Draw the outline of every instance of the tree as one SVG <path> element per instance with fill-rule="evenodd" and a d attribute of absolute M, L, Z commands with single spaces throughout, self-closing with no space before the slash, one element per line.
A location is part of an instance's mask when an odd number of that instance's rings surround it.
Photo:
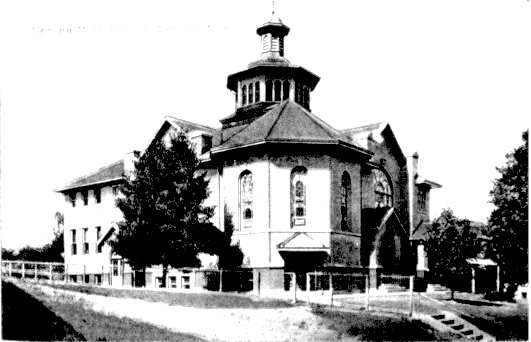
<path fill-rule="evenodd" d="M 469 258 L 476 258 L 480 250 L 481 246 L 480 242 L 477 238 L 477 231 L 471 227 L 471 222 L 466 219 L 460 219 L 455 217 L 451 209 L 444 209 L 440 216 L 432 222 L 431 228 L 428 230 L 427 245 L 430 274 L 433 280 L 450 288 L 452 292 L 452 300 L 454 297 L 454 291 L 462 289 L 462 284 L 467 284 L 470 279 L 471 269 L 466 260 Z"/>
<path fill-rule="evenodd" d="M 244 256 L 239 245 L 239 242 L 233 245 L 232 242 L 232 236 L 234 231 L 233 216 L 225 204 L 224 229 L 221 235 L 221 238 L 219 242 L 220 249 L 217 254 L 219 255 L 219 259 L 218 264 L 219 269 L 228 270 L 233 270 L 241 267 L 243 260 Z"/>
<path fill-rule="evenodd" d="M 489 219 L 490 234 L 493 238 L 492 253 L 500 266 L 502 283 L 508 284 L 511 292 L 515 292 L 517 285 L 528 283 L 528 172 L 528 130 L 521 135 L 524 143 L 506 156 L 507 160 L 505 166 L 495 168 L 502 175 L 494 183 L 493 188 L 490 192 L 491 200 L 495 207 Z"/>
<path fill-rule="evenodd" d="M 215 238 L 221 233 L 210 221 L 214 209 L 203 205 L 204 200 L 209 196 L 207 175 L 198 171 L 199 162 L 188 139 L 183 132 L 178 132 L 166 143 L 158 139 L 153 142 L 135 164 L 135 171 L 129 176 L 125 175 L 123 185 L 119 188 L 124 196 L 117 199 L 117 206 L 122 211 L 124 219 L 120 224 L 116 239 L 112 244 L 114 252 L 122 256 L 135 270 L 155 265 L 163 265 L 163 287 L 165 287 L 167 271 L 169 266 L 176 268 L 201 266 L 197 256 L 199 252 L 211 252 L 215 243 Z"/>

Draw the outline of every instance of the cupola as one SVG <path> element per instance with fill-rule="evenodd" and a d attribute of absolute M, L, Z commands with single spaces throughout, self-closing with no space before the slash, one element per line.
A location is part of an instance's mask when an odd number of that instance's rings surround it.
<path fill-rule="evenodd" d="M 261 50 L 260 59 L 249 63 L 247 69 L 228 76 L 227 88 L 234 93 L 236 110 L 234 114 L 221 120 L 224 126 L 234 126 L 249 122 L 262 115 L 272 106 L 288 99 L 298 103 L 310 111 L 310 92 L 313 91 L 319 80 L 319 77 L 302 67 L 292 65 L 289 60 L 285 58 L 285 39 L 291 29 L 273 12 L 270 20 L 257 28 L 256 32 L 261 38 Z"/>

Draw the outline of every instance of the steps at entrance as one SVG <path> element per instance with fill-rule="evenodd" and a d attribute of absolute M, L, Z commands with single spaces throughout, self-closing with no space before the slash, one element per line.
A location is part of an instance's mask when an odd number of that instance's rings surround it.
<path fill-rule="evenodd" d="M 409 291 L 404 287 L 397 284 L 389 283 L 391 284 L 382 284 L 378 287 L 378 291 L 389 293 L 396 292 L 405 292 Z"/>
<path fill-rule="evenodd" d="M 487 334 L 465 320 L 454 314 L 449 312 L 444 312 L 444 313 L 432 315 L 431 317 L 438 322 L 441 328 L 441 323 L 453 332 L 464 338 L 476 341 L 495 341 L 494 337 Z"/>

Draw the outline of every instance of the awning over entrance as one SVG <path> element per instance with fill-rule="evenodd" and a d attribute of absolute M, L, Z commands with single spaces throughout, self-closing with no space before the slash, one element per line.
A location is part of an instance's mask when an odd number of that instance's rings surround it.
<path fill-rule="evenodd" d="M 490 259 L 484 259 L 472 258 L 468 258 L 470 259 L 466 259 L 467 263 L 472 265 L 487 266 L 497 266 L 497 263 Z"/>
<path fill-rule="evenodd" d="M 317 241 L 311 237 L 306 233 L 302 232 L 295 233 L 287 239 L 277 245 L 277 249 L 281 252 L 293 251 L 314 252 L 319 251 L 324 252 L 328 252 L 330 249 L 323 244 Z"/>

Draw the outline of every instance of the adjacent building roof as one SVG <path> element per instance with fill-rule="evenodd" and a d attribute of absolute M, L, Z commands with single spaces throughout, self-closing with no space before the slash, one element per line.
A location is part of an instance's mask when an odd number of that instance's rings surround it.
<path fill-rule="evenodd" d="M 70 189 L 79 188 L 87 186 L 92 186 L 98 184 L 108 183 L 113 181 L 117 181 L 121 180 L 124 173 L 124 160 L 122 159 L 112 164 L 105 166 L 101 168 L 96 171 L 78 178 L 66 184 L 63 188 L 55 190 L 57 192 L 62 192 L 66 191 Z"/>
<path fill-rule="evenodd" d="M 287 99 L 266 112 L 265 114 L 238 130 L 230 136 L 224 137 L 224 142 L 219 146 L 213 149 L 212 153 L 215 153 L 240 147 L 249 146 L 269 142 L 292 142 L 307 143 L 340 144 L 345 146 L 354 148 L 362 152 L 369 154 L 370 152 L 364 149 L 346 136 L 326 123 L 297 103 L 289 99 Z"/>

